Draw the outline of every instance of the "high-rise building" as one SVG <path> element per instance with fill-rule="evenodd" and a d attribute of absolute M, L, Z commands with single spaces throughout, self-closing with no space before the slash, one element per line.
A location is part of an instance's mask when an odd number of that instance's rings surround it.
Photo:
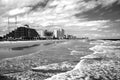
<path fill-rule="evenodd" d="M 65 38 L 64 37 L 65 32 L 64 29 L 55 29 L 53 33 L 55 38 L 61 39 Z"/>
<path fill-rule="evenodd" d="M 65 34 L 65 33 L 64 29 L 60 29 L 59 32 L 60 30 L 60 38 L 63 39 Z"/>
<path fill-rule="evenodd" d="M 58 38 L 58 30 L 56 30 L 58 29 L 54 30 L 53 34 L 55 38 Z"/>
<path fill-rule="evenodd" d="M 40 37 L 43 38 L 45 37 L 44 32 L 44 30 L 41 30 L 40 33 Z"/>

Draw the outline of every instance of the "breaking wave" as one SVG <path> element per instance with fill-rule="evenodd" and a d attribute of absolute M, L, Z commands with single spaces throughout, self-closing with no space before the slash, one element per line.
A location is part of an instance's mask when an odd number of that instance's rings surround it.
<path fill-rule="evenodd" d="M 72 80 L 79 80 L 77 79 L 82 80 L 119 80 L 120 70 L 120 53 L 119 55 L 120 51 L 120 41 L 104 41 L 100 40 L 102 41 L 91 42 L 90 44 L 94 44 L 96 46 L 89 48 L 89 49 L 93 51 L 94 51 L 94 53 L 83 57 L 81 57 L 81 61 L 77 64 L 73 70 L 62 73 L 55 75 L 50 78 L 46 79 L 47 80 L 69 80 L 67 79 Z M 76 50 L 72 50 L 71 53 L 71 55 L 76 55 L 74 54 L 78 55 L 80 52 Z M 107 58 L 109 59 L 104 59 Z"/>
<path fill-rule="evenodd" d="M 95 52 L 93 53 L 120 53 L 120 41 L 102 41 L 103 43 L 97 44 L 93 47 L 89 49 L 91 50 Z"/>

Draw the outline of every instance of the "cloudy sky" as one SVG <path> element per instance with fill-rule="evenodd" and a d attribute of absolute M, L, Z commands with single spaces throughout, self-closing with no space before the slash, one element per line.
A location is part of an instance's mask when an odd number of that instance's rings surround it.
<path fill-rule="evenodd" d="M 52 29 L 60 27 L 65 29 L 67 34 L 71 34 L 75 35 L 79 37 L 83 36 L 87 36 L 91 38 L 120 38 L 120 0 L 0 0 L 0 35 L 2 35 L 13 29 L 17 28 L 14 23 L 15 21 L 14 15 L 15 16 L 17 16 L 18 26 L 25 24 L 29 24 L 30 26 L 38 31 L 42 29 Z M 7 23 L 7 21 L 8 23 L 8 16 L 9 18 L 10 23 L 9 28 Z"/>

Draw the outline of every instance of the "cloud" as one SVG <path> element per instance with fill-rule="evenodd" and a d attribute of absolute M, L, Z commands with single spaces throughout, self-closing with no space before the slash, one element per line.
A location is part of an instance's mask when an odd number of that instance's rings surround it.
<path fill-rule="evenodd" d="M 31 4 L 27 5 L 32 8 L 31 9 L 30 11 L 36 11 L 36 10 L 45 8 L 49 2 L 49 0 L 39 0 L 39 2 L 32 5 Z"/>
<path fill-rule="evenodd" d="M 5 6 L 6 12 L 2 12 L 5 13 L 9 16 L 12 16 L 17 15 L 18 19 L 18 24 L 22 24 L 26 23 L 35 26 L 40 26 L 35 28 L 51 27 L 57 27 L 55 26 L 61 27 L 67 30 L 72 31 L 73 29 L 73 32 L 77 31 L 79 35 L 79 32 L 84 32 L 82 31 L 90 32 L 92 31 L 96 33 L 98 30 L 98 32 L 108 28 L 110 27 L 111 20 L 110 19 L 104 20 L 106 19 L 98 19 L 96 20 L 88 19 L 84 13 L 85 12 L 92 10 L 97 7 L 99 6 L 102 8 L 106 8 L 110 6 L 116 2 L 119 4 L 120 0 L 1 0 L 2 6 Z M 0 21 L 4 21 L 2 22 L 7 23 L 7 18 L 5 17 Z M 11 18 L 11 23 L 14 22 L 14 18 Z M 80 14 L 80 16 L 78 17 L 75 16 L 76 14 Z M 21 14 L 23 15 L 20 15 Z"/>
<path fill-rule="evenodd" d="M 97 38 L 106 37 L 101 34 L 89 33 L 90 34 L 87 33 L 83 35 L 86 36 L 90 36 L 90 38 Z"/>
<path fill-rule="evenodd" d="M 118 19 L 114 21 L 119 22 L 120 22 L 120 19 Z"/>
<path fill-rule="evenodd" d="M 120 34 L 118 33 L 112 33 L 112 36 L 119 37 L 120 37 Z"/>
<path fill-rule="evenodd" d="M 112 4 L 116 3 L 120 4 L 120 0 L 86 0 L 84 1 L 88 3 L 91 2 L 95 2 L 95 3 L 97 6 L 100 5 L 103 7 L 107 7 L 112 5 Z"/>
<path fill-rule="evenodd" d="M 81 12 L 81 13 L 88 10 L 93 9 L 95 6 L 96 8 L 96 3 L 93 1 L 91 1 L 87 3 L 82 0 L 75 0 L 77 1 L 71 0 L 72 1 L 66 0 L 54 0 L 54 1 L 48 4 L 46 9 L 43 11 L 36 11 L 18 18 L 20 23 L 21 20 L 21 23 L 26 22 L 30 23 L 41 24 L 43 26 L 47 26 L 52 24 L 53 25 L 69 26 L 100 26 L 100 24 L 103 24 L 101 23 L 105 21 L 86 21 L 86 19 L 81 16 L 82 17 L 78 19 L 73 16 L 75 14 Z M 14 15 L 22 13 L 28 12 L 30 8 L 28 7 L 29 8 L 23 7 L 25 8 L 17 8 L 9 11 L 8 14 L 10 15 Z M 32 9 L 38 8 L 40 7 L 37 7 L 41 5 L 37 5 L 41 3 L 39 3 L 37 4 L 33 5 L 35 6 L 31 6 Z M 79 4 L 80 6 L 77 5 L 78 1 L 82 1 Z M 56 7 L 50 8 L 48 7 L 54 6 L 57 5 Z M 81 10 L 78 9 L 81 8 Z M 81 21 L 83 22 L 80 22 Z"/>
<path fill-rule="evenodd" d="M 37 1 L 31 0 L 1 0 L 1 2 L 3 5 L 10 6 L 14 7 L 12 6 L 17 7 L 23 7 L 27 5 L 31 5 L 29 4 L 33 5 L 39 2 L 40 1 L 44 1 L 42 0 L 35 0 Z"/>
<path fill-rule="evenodd" d="M 13 16 L 17 15 L 28 12 L 30 9 L 29 7 L 26 7 L 22 8 L 18 8 L 11 10 L 7 13 L 9 16 Z"/>
<path fill-rule="evenodd" d="M 31 6 L 35 5 L 44 1 L 46 0 L 34 0 L 36 1 L 32 0 L 1 0 L 1 7 L 5 8 L 3 9 L 7 11 L 2 14 L 11 12 L 12 14 L 11 10 L 12 11 L 16 10 L 16 14 L 18 10 L 19 10 L 23 12 L 24 9 L 27 8 L 33 8 Z M 23 8 L 23 9 L 22 10 L 22 8 Z M 3 10 L 2 9 L 2 11 L 3 11 Z M 14 13 L 15 13 L 15 12 L 14 11 Z M 18 15 L 19 15 L 19 14 L 18 13 Z"/>
<path fill-rule="evenodd" d="M 36 10 L 35 11 L 43 8 L 46 7 L 44 11 L 48 9 L 52 8 L 52 11 L 53 9 L 55 13 L 61 13 L 65 11 L 71 12 L 73 11 L 77 13 L 82 13 L 90 10 L 93 9 L 98 6 L 101 5 L 105 7 L 111 5 L 116 2 L 120 0 L 108 0 L 110 1 L 106 0 L 96 0 L 98 1 L 92 0 L 88 0 L 87 2 L 83 0 L 74 0 L 76 1 L 72 0 L 71 1 L 67 0 L 52 0 L 54 1 L 48 0 L 35 0 L 37 1 L 31 0 L 3 0 L 1 1 L 6 7 L 10 7 L 13 8 L 12 11 L 17 8 L 17 9 L 24 10 L 27 6 L 27 8 L 30 7 L 31 9 L 30 11 Z"/>
<path fill-rule="evenodd" d="M 120 0 L 98 0 L 98 2 L 97 0 L 98 4 L 100 4 L 104 7 L 110 6 L 116 2 L 118 2 L 119 4 Z"/>

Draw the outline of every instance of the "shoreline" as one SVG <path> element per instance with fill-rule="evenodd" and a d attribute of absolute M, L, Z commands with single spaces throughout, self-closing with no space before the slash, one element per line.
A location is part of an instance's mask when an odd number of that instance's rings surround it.
<path fill-rule="evenodd" d="M 58 44 L 57 46 L 56 44 L 48 50 L 45 50 L 45 53 L 44 50 L 42 54 L 42 51 L 39 51 L 35 53 L 27 54 L 29 55 L 20 56 L 12 58 L 8 58 L 1 61 L 0 60 L 0 64 L 4 64 L 3 65 L 6 63 L 5 68 L 9 68 L 8 70 L 10 71 L 7 71 L 7 69 L 4 70 L 4 66 L 3 69 L 6 74 L 7 72 L 6 76 L 10 76 L 17 77 L 15 76 L 21 77 L 19 76 L 20 74 L 22 78 L 25 74 L 27 78 L 28 77 L 32 75 L 32 74 L 39 75 L 39 74 L 40 73 L 40 75 L 44 75 L 43 76 L 48 74 L 49 75 L 55 75 L 58 73 L 53 74 L 55 73 L 48 73 L 50 72 L 44 73 L 45 70 L 46 71 L 45 69 L 44 71 L 43 69 L 43 73 L 40 72 L 36 72 L 28 70 L 30 69 L 41 66 L 46 66 L 50 68 L 51 69 L 52 69 L 51 66 L 51 64 L 56 66 L 53 66 L 56 72 L 57 69 L 61 71 L 62 67 L 64 72 L 64 69 L 70 71 L 73 67 L 71 67 L 71 65 L 69 66 L 70 63 L 73 66 L 74 63 L 74 66 L 79 63 L 80 59 L 77 59 L 78 58 L 74 56 L 76 55 L 71 55 L 69 54 L 71 53 L 65 54 L 67 53 L 61 53 L 61 50 L 64 50 L 64 48 L 67 48 L 67 50 L 70 51 L 72 50 L 68 50 L 68 48 L 73 47 L 70 45 L 74 44 L 80 45 L 80 46 L 84 48 L 85 46 L 88 47 L 88 44 L 87 45 L 85 41 L 85 44 L 84 41 L 78 40 L 76 44 L 76 41 L 65 41 L 62 43 L 60 41 L 60 45 Z M 13 73 L 9 73 L 10 72 L 12 71 L 12 69 L 18 70 L 16 71 L 23 70 L 23 72 L 18 72 L 14 73 L 14 70 L 13 71 Z M 61 56 L 59 55 L 63 55 L 63 56 L 65 55 L 69 57 L 60 58 Z M 8 66 L 16 66 L 14 67 L 6 67 Z M 57 52 L 54 52 L 55 49 L 57 49 Z M 81 43 L 84 43 L 84 45 L 83 47 Z M 24 72 L 27 68 L 28 72 L 27 70 L 24 74 Z M 61 48 L 60 52 L 59 54 L 59 50 Z M 65 61 L 69 62 L 68 63 L 68 64 L 66 62 Z M 44 80 L 42 79 L 40 78 L 40 80 Z M 53 50 L 53 52 L 50 51 Z M 75 58 L 77 58 L 75 60 L 74 58 Z M 77 62 L 74 61 L 77 60 Z M 55 65 L 57 64 L 58 66 Z M 35 66 L 30 66 L 33 65 Z M 70 43 L 72 42 L 72 44 Z M 90 42 L 86 42 L 88 43 Z M 72 58 L 70 57 L 72 56 Z M 46 79 L 45 77 L 44 79 Z M 79 41 L 79 44 L 78 43 Z M 90 48 L 90 45 L 89 46 Z M 73 48 L 74 50 L 74 47 Z M 65 62 L 65 65 L 64 63 Z"/>
<path fill-rule="evenodd" d="M 69 71 L 62 73 L 60 73 L 46 79 L 44 80 L 68 80 L 66 79 L 72 80 L 72 79 L 76 80 L 80 79 L 78 80 L 119 80 L 120 78 L 120 70 L 119 72 L 120 68 L 120 57 L 119 53 L 100 52 L 93 49 L 91 48 L 95 48 L 96 45 L 100 45 L 104 46 L 105 42 L 99 44 L 97 44 L 94 46 L 90 48 L 89 49 L 95 52 L 92 53 L 92 54 L 84 56 L 85 57 L 81 57 L 81 59 L 77 65 L 76 64 L 75 68 Z M 113 45 L 108 45 L 110 46 L 115 46 Z M 106 45 L 107 48 L 109 46 L 107 45 Z M 101 48 L 105 50 L 107 49 Z"/>
<path fill-rule="evenodd" d="M 0 46 L 4 47 L 3 48 L 9 47 L 8 48 L 10 49 L 8 50 L 19 51 L 23 51 L 20 49 L 24 49 L 22 50 L 32 48 L 38 47 L 37 48 L 44 46 L 44 47 L 47 46 L 45 47 L 56 44 L 57 43 L 67 42 L 65 41 L 67 40 L 50 40 L 46 41 L 42 40 L 44 41 L 30 41 L 20 42 L 22 41 L 18 42 L 13 42 L 12 43 L 10 42 L 5 43 L 7 42 L 3 43 L 2 42 L 2 46 L 1 44 L 0 42 Z M 22 56 L 24 57 L 26 55 L 33 54 L 37 52 L 40 52 L 42 50 L 40 50 L 30 53 L 24 53 L 23 55 L 23 52 L 20 56 L 20 54 L 17 56 L 18 55 L 11 57 L 7 57 L 0 59 L 1 60 L 8 59 L 6 58 L 11 59 L 12 59 L 12 58 Z M 3 44 L 4 44 L 4 45 L 3 46 Z M 11 48 L 11 46 L 12 46 L 12 47 Z M 2 48 L 1 47 L 1 49 L 2 49 Z"/>

